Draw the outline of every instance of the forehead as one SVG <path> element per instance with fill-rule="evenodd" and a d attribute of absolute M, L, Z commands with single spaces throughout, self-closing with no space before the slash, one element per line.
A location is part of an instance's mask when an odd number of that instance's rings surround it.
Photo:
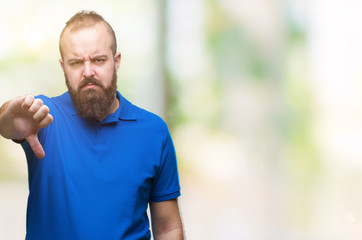
<path fill-rule="evenodd" d="M 74 30 L 70 28 L 65 30 L 60 40 L 60 43 L 64 57 L 68 58 L 71 57 L 88 57 L 95 54 L 111 54 L 112 46 L 112 36 L 109 32 L 104 24 L 99 23 L 92 26 L 82 28 Z"/>

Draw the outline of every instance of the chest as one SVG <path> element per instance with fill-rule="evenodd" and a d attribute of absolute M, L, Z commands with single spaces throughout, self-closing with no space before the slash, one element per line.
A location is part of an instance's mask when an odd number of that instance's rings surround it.
<path fill-rule="evenodd" d="M 150 129 L 144 129 L 135 122 L 122 122 L 115 124 L 104 125 L 94 124 L 87 125 L 77 121 L 61 123 L 56 124 L 46 132 L 44 148 L 47 154 L 47 158 L 42 161 L 41 166 L 42 175 L 56 182 L 60 179 L 78 186 L 89 185 L 89 183 L 102 186 L 111 183 L 117 183 L 118 186 L 132 186 L 131 189 L 139 189 L 145 188 L 149 189 L 160 168 L 161 161 L 162 139 L 158 134 Z"/>

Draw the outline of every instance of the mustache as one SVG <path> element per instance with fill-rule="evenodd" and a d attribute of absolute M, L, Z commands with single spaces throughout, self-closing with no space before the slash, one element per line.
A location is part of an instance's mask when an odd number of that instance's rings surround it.
<path fill-rule="evenodd" d="M 88 84 L 92 84 L 100 87 L 103 88 L 103 86 L 101 82 L 102 81 L 100 81 L 95 78 L 91 77 L 92 78 L 86 78 L 80 82 L 79 87 L 78 85 L 78 89 L 80 89 L 88 85 Z"/>

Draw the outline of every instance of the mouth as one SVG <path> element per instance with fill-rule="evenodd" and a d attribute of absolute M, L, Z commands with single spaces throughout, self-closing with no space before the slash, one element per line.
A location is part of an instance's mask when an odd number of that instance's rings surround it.
<path fill-rule="evenodd" d="M 98 87 L 97 85 L 90 83 L 88 84 L 82 88 L 86 89 L 90 89 Z"/>
<path fill-rule="evenodd" d="M 94 90 L 98 88 L 100 88 L 100 86 L 96 84 L 90 83 L 88 83 L 88 84 L 80 88 L 83 90 Z"/>
<path fill-rule="evenodd" d="M 80 91 L 83 90 L 96 90 L 98 88 L 102 88 L 102 85 L 100 81 L 94 78 L 87 78 L 89 79 L 85 79 L 79 84 L 78 88 Z"/>

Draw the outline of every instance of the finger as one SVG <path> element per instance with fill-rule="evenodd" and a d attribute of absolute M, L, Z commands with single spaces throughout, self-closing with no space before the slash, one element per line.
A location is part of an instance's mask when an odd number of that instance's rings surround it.
<path fill-rule="evenodd" d="M 44 158 L 45 157 L 45 153 L 43 148 L 39 141 L 39 140 L 36 134 L 35 135 L 31 135 L 25 138 L 28 142 L 36 157 L 40 159 Z"/>
<path fill-rule="evenodd" d="M 49 113 L 49 109 L 46 105 L 42 105 L 44 106 L 41 106 L 35 114 L 34 113 L 33 119 L 37 122 L 39 122 L 46 117 Z"/>
<path fill-rule="evenodd" d="M 31 114 L 35 114 L 43 105 L 43 101 L 40 99 L 35 99 L 28 110 Z"/>
<path fill-rule="evenodd" d="M 21 107 L 24 109 L 29 109 L 32 104 L 33 103 L 35 99 L 34 100 L 34 96 L 30 95 L 26 96 L 22 99 L 21 100 L 23 101 Z"/>
<path fill-rule="evenodd" d="M 40 121 L 39 126 L 40 128 L 44 128 L 51 124 L 53 120 L 53 116 L 50 114 L 47 115 L 47 116 Z"/>

